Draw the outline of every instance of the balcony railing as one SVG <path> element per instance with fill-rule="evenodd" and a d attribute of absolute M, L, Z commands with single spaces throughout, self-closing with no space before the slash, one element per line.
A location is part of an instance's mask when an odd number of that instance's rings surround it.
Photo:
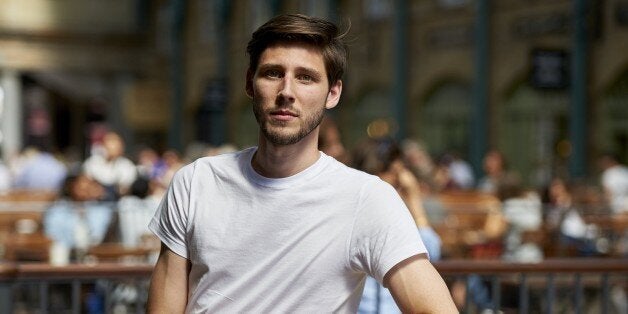
<path fill-rule="evenodd" d="M 99 263 L 93 264 L 71 264 L 63 266 L 55 266 L 45 263 L 8 263 L 0 265 L 0 313 L 84 313 L 85 309 L 90 307 L 104 309 L 104 313 L 112 313 L 116 303 L 124 304 L 126 311 L 132 308 L 131 312 L 144 313 L 147 293 L 148 281 L 152 272 L 152 264 Z M 132 292 L 126 296 L 126 301 L 121 298 L 115 299 L 116 288 L 123 287 Z M 95 291 L 96 286 L 100 287 L 101 291 Z M 60 295 L 63 300 L 58 300 Z"/>
<path fill-rule="evenodd" d="M 469 278 L 476 275 L 488 281 L 495 311 L 527 313 L 584 313 L 586 309 L 595 313 L 621 313 L 611 294 L 624 294 L 624 303 L 628 284 L 628 259 L 589 258 L 585 259 L 553 259 L 535 263 L 511 263 L 498 260 L 449 260 L 436 262 L 435 266 L 448 283 L 462 280 L 470 290 Z M 99 304 L 109 314 L 117 307 L 124 306 L 127 312 L 144 313 L 148 283 L 152 270 L 152 264 L 97 263 L 93 264 L 72 264 L 64 266 L 54 266 L 44 263 L 8 263 L 0 265 L 0 313 L 57 313 L 83 313 L 90 304 L 91 292 L 96 285 L 102 288 Z M 68 298 L 65 302 L 67 309 L 53 304 L 53 289 L 66 291 Z M 479 311 L 472 305 L 471 293 L 467 293 L 466 303 L 462 310 L 465 314 Z M 133 291 L 126 300 L 115 295 L 120 286 Z M 519 299 L 515 305 L 504 305 L 506 299 Z M 596 303 L 588 298 L 592 293 L 596 295 Z"/>
<path fill-rule="evenodd" d="M 472 295 L 479 292 L 474 280 L 480 279 L 490 293 L 491 309 L 494 313 L 502 312 L 536 313 L 626 313 L 626 295 L 628 284 L 628 259 L 604 258 L 571 258 L 567 259 L 550 259 L 535 263 L 515 263 L 498 260 L 446 260 L 435 263 L 436 268 L 450 284 L 456 281 L 463 283 L 466 288 L 464 304 L 462 308 L 464 313 L 479 312 L 478 306 L 473 304 Z M 613 293 L 621 297 L 623 301 L 612 300 Z"/>
<path fill-rule="evenodd" d="M 495 200 L 485 195 L 459 193 L 440 196 L 438 200 L 442 207 L 440 221 L 431 221 L 443 241 L 444 260 L 434 263 L 448 284 L 463 313 L 480 313 L 483 306 L 475 301 L 481 287 L 488 294 L 489 310 L 495 311 L 527 313 L 627 313 L 626 300 L 628 281 L 628 258 L 619 251 L 610 250 L 598 258 L 572 258 L 569 248 L 556 247 L 555 239 L 543 230 L 529 235 L 544 248 L 546 259 L 536 263 L 514 263 L 498 260 L 499 248 L 491 245 L 477 246 L 478 237 L 470 238 L 487 225 L 487 217 L 495 205 Z M 75 254 L 58 265 L 54 257 L 52 241 L 43 234 L 43 219 L 55 201 L 55 195 L 29 193 L 0 197 L 0 255 L 5 262 L 0 264 L 0 313 L 84 313 L 89 307 L 105 309 L 105 313 L 119 312 L 144 313 L 148 284 L 158 243 L 146 242 L 140 247 L 131 247 L 113 242 L 106 242 L 90 247 L 79 255 Z M 600 235 L 607 239 L 611 248 L 619 247 L 626 238 L 628 218 L 588 214 L 588 219 L 599 227 Z M 146 220 L 145 216 L 135 217 L 121 212 L 111 204 L 118 223 L 125 221 Z M 562 259 L 556 258 L 565 255 L 571 257 Z M 127 225 L 119 224 L 120 230 Z"/>

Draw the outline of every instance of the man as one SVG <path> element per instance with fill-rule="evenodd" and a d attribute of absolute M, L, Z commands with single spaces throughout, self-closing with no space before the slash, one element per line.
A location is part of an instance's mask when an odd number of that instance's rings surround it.
<path fill-rule="evenodd" d="M 326 21 L 299 15 L 282 15 L 272 19 L 257 30 L 247 46 L 250 62 L 246 77 L 246 92 L 252 98 L 254 113 L 260 128 L 259 145 L 240 152 L 200 159 L 177 172 L 150 226 L 162 241 L 162 250 L 153 273 L 148 304 L 148 313 L 199 313 L 203 312 L 250 313 L 356 312 L 366 275 L 371 275 L 390 289 L 401 309 L 410 312 L 433 312 L 444 313 L 456 311 L 443 280 L 429 262 L 411 215 L 394 189 L 376 177 L 347 167 L 317 150 L 319 126 L 325 110 L 337 106 L 342 90 L 342 76 L 346 62 L 346 53 L 335 25 Z"/>

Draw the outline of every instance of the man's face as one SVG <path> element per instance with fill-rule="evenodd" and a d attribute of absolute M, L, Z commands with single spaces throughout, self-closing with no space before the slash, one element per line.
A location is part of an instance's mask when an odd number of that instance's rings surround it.
<path fill-rule="evenodd" d="M 323 117 L 325 109 L 333 108 L 338 102 L 342 87 L 341 80 L 329 86 L 323 57 L 319 49 L 305 44 L 291 44 L 289 45 L 276 45 L 268 47 L 261 55 L 255 73 L 247 73 L 247 79 L 246 90 L 248 95 L 253 98 L 254 113 L 263 135 L 267 140 L 276 145 L 290 145 L 298 142 L 310 134 L 320 123 Z"/>

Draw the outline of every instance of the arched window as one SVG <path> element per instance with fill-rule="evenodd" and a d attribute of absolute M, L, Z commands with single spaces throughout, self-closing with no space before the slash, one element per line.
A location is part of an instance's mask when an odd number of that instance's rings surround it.
<path fill-rule="evenodd" d="M 498 133 L 499 148 L 504 154 L 511 170 L 518 172 L 526 183 L 534 185 L 546 184 L 555 173 L 566 167 L 566 161 L 569 151 L 561 151 L 562 143 L 568 143 L 569 135 L 568 114 L 567 114 L 569 99 L 567 93 L 559 91 L 544 91 L 533 88 L 527 84 L 521 84 L 513 92 L 500 109 L 499 134 Z"/>

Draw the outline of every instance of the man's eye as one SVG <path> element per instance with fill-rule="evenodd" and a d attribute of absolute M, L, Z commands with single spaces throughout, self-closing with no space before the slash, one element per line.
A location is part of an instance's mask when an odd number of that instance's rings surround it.
<path fill-rule="evenodd" d="M 310 82 L 314 81 L 314 78 L 312 76 L 305 74 L 301 74 L 303 75 L 298 75 L 297 78 L 301 81 Z"/>
<path fill-rule="evenodd" d="M 265 76 L 268 77 L 273 78 L 277 78 L 281 77 L 281 72 L 277 70 L 269 70 L 265 72 Z"/>

